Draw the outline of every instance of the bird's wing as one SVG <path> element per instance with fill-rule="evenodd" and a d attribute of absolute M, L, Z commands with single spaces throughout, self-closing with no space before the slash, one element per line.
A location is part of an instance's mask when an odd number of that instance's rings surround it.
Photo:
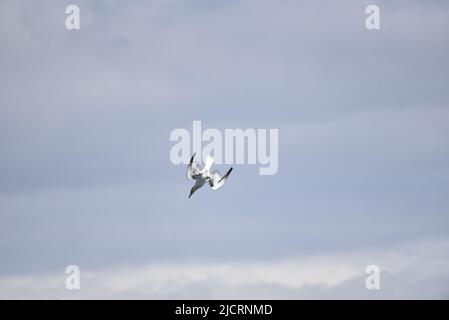
<path fill-rule="evenodd" d="M 209 155 L 208 155 L 205 161 L 205 164 L 203 170 L 205 170 L 209 171 L 211 167 L 214 162 L 214 159 Z"/>
<path fill-rule="evenodd" d="M 213 191 L 217 190 L 222 187 L 225 182 L 230 174 L 232 170 L 232 166 L 226 173 L 224 176 L 221 176 L 218 170 L 214 170 L 210 175 L 210 185 Z"/>
<path fill-rule="evenodd" d="M 200 170 L 199 165 L 198 163 L 194 162 L 195 153 L 194 153 L 191 158 L 187 170 L 187 177 L 190 181 L 190 179 L 194 179 L 196 176 L 200 174 Z"/>

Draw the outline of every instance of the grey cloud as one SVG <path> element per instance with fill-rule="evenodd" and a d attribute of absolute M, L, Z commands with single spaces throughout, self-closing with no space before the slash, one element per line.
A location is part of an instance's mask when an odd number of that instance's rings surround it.
<path fill-rule="evenodd" d="M 0 3 L 0 69 L 0 274 L 6 277 L 48 274 L 76 261 L 92 271 L 125 265 L 135 266 L 166 261 L 181 264 L 187 261 L 202 263 L 277 261 L 301 254 L 324 254 L 376 248 L 387 251 L 392 247 L 430 237 L 448 237 L 448 101 L 448 4 L 440 1 L 376 1 L 381 7 L 381 31 L 371 33 L 364 28 L 364 6 L 369 2 L 295 1 L 227 1 L 221 4 L 192 1 L 81 2 L 82 24 L 80 32 L 68 32 L 64 27 L 66 1 L 4 1 Z M 184 179 L 186 169 L 169 163 L 169 133 L 176 128 L 191 128 L 192 120 L 202 120 L 203 128 L 279 128 L 280 150 L 279 174 L 269 177 L 258 176 L 256 166 L 236 166 L 229 184 L 218 193 L 201 190 L 196 198 L 186 201 L 189 185 Z M 324 291 L 314 286 L 301 289 L 307 295 L 273 285 L 262 284 L 244 285 L 248 292 L 282 292 L 287 296 L 366 296 L 349 280 L 336 291 Z M 406 296 L 405 291 L 384 293 L 383 297 L 416 296 L 445 297 L 446 276 L 438 270 L 420 280 L 422 285 L 428 281 L 427 291 L 421 294 L 413 285 Z M 212 294 L 209 282 L 191 284 L 206 295 Z M 169 296 L 186 296 L 191 287 L 177 288 Z M 390 277 L 399 286 L 407 276 L 396 273 Z M 433 282 L 441 284 L 432 292 Z"/>

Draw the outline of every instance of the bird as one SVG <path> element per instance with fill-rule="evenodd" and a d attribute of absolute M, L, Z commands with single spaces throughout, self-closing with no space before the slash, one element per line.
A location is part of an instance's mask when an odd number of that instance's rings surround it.
<path fill-rule="evenodd" d="M 202 169 L 200 169 L 199 164 L 194 161 L 196 153 L 194 153 L 191 158 L 187 170 L 187 178 L 190 180 L 195 180 L 195 185 L 192 187 L 188 198 L 190 199 L 194 192 L 200 188 L 206 183 L 208 182 L 211 188 L 215 191 L 222 187 L 226 181 L 233 169 L 232 166 L 222 177 L 218 170 L 211 170 L 211 167 L 215 160 L 210 155 L 206 157 L 205 163 Z"/>

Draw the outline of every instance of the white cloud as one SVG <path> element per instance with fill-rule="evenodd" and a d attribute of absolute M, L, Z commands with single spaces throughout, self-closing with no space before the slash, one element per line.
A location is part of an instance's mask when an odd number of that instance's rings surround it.
<path fill-rule="evenodd" d="M 217 263 L 206 262 L 168 263 L 161 263 L 100 270 L 81 270 L 81 289 L 77 291 L 65 290 L 65 275 L 62 269 L 60 274 L 0 278 L 0 298 L 37 299 L 59 298 L 63 299 L 124 298 L 148 299 L 181 298 L 235 298 L 239 299 L 250 298 L 256 299 L 269 298 L 418 298 L 444 298 L 449 291 L 448 283 L 449 275 L 449 239 L 433 239 L 394 248 L 384 252 L 375 251 L 313 256 L 287 259 L 278 262 L 264 261 Z M 381 289 L 377 291 L 369 291 L 364 287 L 365 267 L 369 264 L 377 264 L 381 270 Z M 426 282 L 432 283 L 432 290 L 425 289 Z"/>

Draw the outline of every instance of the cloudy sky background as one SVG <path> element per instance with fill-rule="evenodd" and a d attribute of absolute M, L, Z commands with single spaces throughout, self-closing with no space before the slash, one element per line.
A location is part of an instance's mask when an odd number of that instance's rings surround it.
<path fill-rule="evenodd" d="M 449 298 L 449 4 L 443 1 L 263 1 L 5 1 L 0 3 L 0 298 L 443 298 Z M 279 128 L 279 170 L 275 176 L 259 176 L 258 165 L 236 165 L 228 183 L 218 193 L 203 188 L 187 201 L 191 184 L 185 180 L 185 166 L 173 166 L 170 161 L 170 132 L 177 128 L 191 129 L 193 120 L 201 120 L 204 128 Z M 81 267 L 81 291 L 66 291 L 64 268 L 72 263 Z M 371 3 L 381 6 L 381 31 L 365 30 L 365 7 Z M 381 290 L 375 291 L 365 289 L 365 266 L 376 263 L 381 269 Z M 65 7 L 77 3 L 81 10 L 81 30 L 65 30 Z"/>

